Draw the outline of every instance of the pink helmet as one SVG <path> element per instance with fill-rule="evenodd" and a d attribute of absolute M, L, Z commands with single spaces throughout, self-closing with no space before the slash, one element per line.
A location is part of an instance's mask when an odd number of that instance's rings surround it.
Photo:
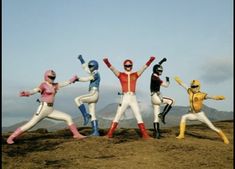
<path fill-rule="evenodd" d="M 56 76 L 56 73 L 52 70 L 47 70 L 44 75 L 44 80 L 51 83 L 55 80 Z"/>

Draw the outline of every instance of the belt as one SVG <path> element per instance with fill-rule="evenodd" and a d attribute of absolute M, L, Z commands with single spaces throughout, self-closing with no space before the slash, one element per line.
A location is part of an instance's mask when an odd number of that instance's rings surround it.
<path fill-rule="evenodd" d="M 159 96 L 162 94 L 158 91 L 159 92 L 151 92 L 151 96 L 154 96 L 152 95 L 157 94 Z"/>
<path fill-rule="evenodd" d="M 93 90 L 97 90 L 98 92 L 98 88 L 96 87 L 89 87 L 89 91 Z"/>
<path fill-rule="evenodd" d="M 200 110 L 201 111 L 196 111 L 190 108 L 188 111 L 189 112 L 194 113 L 198 113 L 202 111 Z"/>
<path fill-rule="evenodd" d="M 53 107 L 53 103 L 47 103 L 47 106 L 52 107 Z"/>
<path fill-rule="evenodd" d="M 131 95 L 135 95 L 135 92 L 125 92 L 122 94 Z"/>
<path fill-rule="evenodd" d="M 49 107 L 53 107 L 54 103 L 41 102 L 43 103 L 41 104 L 45 104 Z"/>

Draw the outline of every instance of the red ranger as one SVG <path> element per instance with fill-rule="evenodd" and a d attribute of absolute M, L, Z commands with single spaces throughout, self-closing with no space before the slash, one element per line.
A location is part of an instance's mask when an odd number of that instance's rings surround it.
<path fill-rule="evenodd" d="M 107 66 L 115 75 L 120 81 L 122 88 L 123 96 L 117 110 L 115 117 L 107 134 L 108 139 L 113 137 L 113 133 L 115 130 L 122 115 L 129 106 L 132 110 L 137 120 L 138 126 L 141 132 L 143 138 L 146 139 L 150 138 L 145 128 L 137 101 L 135 93 L 136 91 L 136 84 L 137 80 L 146 69 L 152 62 L 152 61 L 156 58 L 152 56 L 147 62 L 139 71 L 135 72 L 130 72 L 132 71 L 133 63 L 132 61 L 128 59 L 123 62 L 123 67 L 124 65 L 125 72 L 120 72 L 111 65 L 107 57 L 103 59 L 104 62 Z"/>

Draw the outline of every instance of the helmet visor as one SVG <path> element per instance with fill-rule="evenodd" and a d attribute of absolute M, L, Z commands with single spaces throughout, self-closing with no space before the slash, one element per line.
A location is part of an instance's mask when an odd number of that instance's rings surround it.
<path fill-rule="evenodd" d="M 95 66 L 93 65 L 88 65 L 89 68 L 93 68 Z"/>
<path fill-rule="evenodd" d="M 191 88 L 196 88 L 200 86 L 197 85 L 192 85 Z"/>
<path fill-rule="evenodd" d="M 56 77 L 54 76 L 48 76 L 49 79 L 54 80 L 55 80 Z"/>
<path fill-rule="evenodd" d="M 130 68 L 134 65 L 130 64 L 126 64 L 127 65 L 123 65 L 125 66 L 123 67 Z"/>

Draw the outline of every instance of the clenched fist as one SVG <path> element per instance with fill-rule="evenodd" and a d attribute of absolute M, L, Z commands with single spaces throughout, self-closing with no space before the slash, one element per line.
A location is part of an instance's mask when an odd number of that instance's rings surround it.
<path fill-rule="evenodd" d="M 214 96 L 215 100 L 224 100 L 226 98 L 223 96 L 215 96 L 215 98 Z"/>

